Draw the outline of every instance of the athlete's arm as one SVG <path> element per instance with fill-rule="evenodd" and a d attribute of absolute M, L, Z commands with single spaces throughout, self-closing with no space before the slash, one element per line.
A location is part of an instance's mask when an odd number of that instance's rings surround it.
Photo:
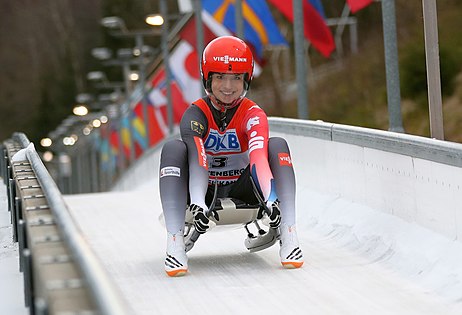
<path fill-rule="evenodd" d="M 199 107 L 192 105 L 185 112 L 180 123 L 180 132 L 182 140 L 186 144 L 188 152 L 189 178 L 189 190 L 191 202 L 205 209 L 208 209 L 205 203 L 205 199 L 208 183 L 208 171 L 207 158 L 204 146 L 204 139 L 208 126 L 206 117 Z"/>
<path fill-rule="evenodd" d="M 252 177 L 261 191 L 265 200 L 268 204 L 274 202 L 277 198 L 273 176 L 268 161 L 268 147 L 269 129 L 267 117 L 264 111 L 256 106 L 254 108 L 250 109 L 243 122 L 249 141 L 249 146 L 250 168 Z"/>

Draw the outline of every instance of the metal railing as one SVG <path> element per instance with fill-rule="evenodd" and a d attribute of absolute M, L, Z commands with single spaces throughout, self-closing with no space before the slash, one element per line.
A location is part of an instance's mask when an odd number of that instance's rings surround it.
<path fill-rule="evenodd" d="M 25 302 L 31 314 L 102 314 L 106 315 L 133 314 L 116 288 L 108 277 L 97 258 L 83 238 L 82 234 L 71 217 L 60 191 L 42 162 L 38 154 L 23 133 L 16 133 L 2 144 L 1 174 L 7 187 L 10 213 L 14 232 L 14 240 L 19 242 L 20 256 L 20 270 L 24 274 Z M 26 159 L 18 161 L 12 157 L 22 149 Z"/>
<path fill-rule="evenodd" d="M 407 134 L 399 133 L 361 127 L 315 121 L 273 117 L 269 119 L 271 131 L 304 136 L 366 147 L 383 151 L 391 152 L 458 167 L 462 167 L 462 144 Z"/>

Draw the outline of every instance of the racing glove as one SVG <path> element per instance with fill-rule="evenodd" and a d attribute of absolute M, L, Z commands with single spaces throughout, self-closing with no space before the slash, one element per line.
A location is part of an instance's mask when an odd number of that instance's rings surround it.
<path fill-rule="evenodd" d="M 277 199 L 273 202 L 267 207 L 270 212 L 269 212 L 268 216 L 270 221 L 269 224 L 271 228 L 275 229 L 279 227 L 281 223 L 281 215 L 279 207 L 279 199 L 278 201 Z"/>
<path fill-rule="evenodd" d="M 207 217 L 205 213 L 204 209 L 197 205 L 193 204 L 189 205 L 189 209 L 191 212 L 193 216 L 194 225 L 197 232 L 201 234 L 205 233 L 210 227 L 210 221 Z"/>

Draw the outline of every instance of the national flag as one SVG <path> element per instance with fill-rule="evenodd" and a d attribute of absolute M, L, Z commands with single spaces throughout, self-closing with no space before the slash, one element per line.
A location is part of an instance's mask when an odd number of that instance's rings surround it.
<path fill-rule="evenodd" d="M 173 123 L 178 125 L 184 112 L 192 101 L 193 101 L 200 97 L 199 93 L 200 91 L 197 85 L 199 83 L 197 78 L 191 78 L 191 86 L 187 86 L 186 82 L 181 82 L 186 85 L 180 86 L 179 79 L 176 75 L 179 74 L 174 72 L 175 68 L 170 64 L 171 76 L 170 84 L 173 112 Z M 165 79 L 165 72 L 162 66 L 155 74 L 152 80 L 152 89 L 148 94 L 148 98 L 153 107 L 153 114 L 156 120 L 160 132 L 167 135 L 168 131 L 167 102 L 167 87 Z M 190 100 L 186 102 L 185 95 L 189 94 Z M 187 75 L 186 68 L 184 71 L 181 75 Z M 170 57 L 176 59 L 173 53 Z M 183 65 L 184 60 L 180 61 Z M 182 78 L 182 80 L 187 79 L 188 78 Z M 195 92 L 195 97 L 190 95 L 194 95 Z"/>
<path fill-rule="evenodd" d="M 182 92 L 184 101 L 189 104 L 201 97 L 201 93 L 202 83 L 200 79 L 200 73 L 198 65 L 198 60 L 197 51 L 188 42 L 183 40 L 178 43 L 173 52 L 170 58 L 170 67 L 172 74 L 179 89 Z M 179 114 L 182 114 L 183 108 L 179 108 Z"/>
<path fill-rule="evenodd" d="M 119 135 L 117 130 L 116 129 L 112 129 L 110 132 L 109 136 L 110 150 L 112 154 L 117 156 L 119 152 Z"/>
<path fill-rule="evenodd" d="M 104 171 L 109 171 L 111 168 L 111 158 L 109 140 L 109 128 L 107 124 L 105 124 L 100 127 L 100 137 L 98 148 L 99 148 L 101 169 Z"/>
<path fill-rule="evenodd" d="M 200 97 L 200 88 L 201 83 L 199 79 L 198 69 L 193 66 L 197 63 L 197 56 L 192 48 L 188 43 L 181 41 L 175 48 L 171 54 L 169 59 L 169 63 L 171 74 L 170 82 L 173 110 L 173 119 L 174 123 L 179 123 L 184 112 L 192 101 Z M 158 122 L 167 132 L 167 93 L 164 67 L 160 67 L 156 72 L 151 80 L 153 88 L 148 95 L 149 102 L 154 105 L 155 113 L 163 113 L 159 118 L 164 118 Z"/>
<path fill-rule="evenodd" d="M 146 109 L 148 118 L 149 130 L 149 134 L 147 134 L 144 109 L 140 95 L 134 102 L 132 106 L 132 136 L 136 159 L 147 149 L 157 144 L 168 134 L 167 103 L 165 73 L 163 66 L 160 66 L 152 77 L 148 79 L 149 85 L 146 92 L 148 101 Z M 183 41 L 172 51 L 169 60 L 172 76 L 171 83 L 171 87 L 173 111 L 173 120 L 174 124 L 178 124 L 184 112 L 191 102 L 200 97 L 200 84 L 198 70 L 194 70 L 194 65 L 197 64 L 197 56 L 191 46 Z M 123 143 L 127 142 L 125 129 L 122 126 L 122 135 Z"/>
<path fill-rule="evenodd" d="M 138 157 L 148 148 L 156 144 L 165 137 L 166 133 L 167 134 L 165 130 L 159 126 L 159 119 L 156 115 L 152 104 L 148 104 L 146 109 L 148 118 L 149 130 L 149 137 L 146 136 L 146 131 L 144 127 L 144 110 L 143 106 L 140 101 L 135 107 L 133 111 L 135 115 L 136 119 L 133 120 L 133 125 L 135 130 L 134 142 L 135 140 L 135 156 Z"/>
<path fill-rule="evenodd" d="M 131 152 L 132 140 L 131 142 L 132 135 L 131 131 L 130 120 L 128 116 L 124 116 L 122 119 L 121 124 L 121 128 L 120 133 L 122 145 L 123 152 L 128 160 L 131 158 Z"/>
<path fill-rule="evenodd" d="M 247 0 L 242 2 L 242 9 L 244 40 L 248 41 L 255 49 L 256 54 L 259 59 L 262 60 L 264 46 L 269 45 L 287 45 L 286 41 L 280 32 L 268 7 L 266 1 L 258 0 Z M 202 5 L 205 10 L 212 15 L 214 19 L 228 28 L 231 32 L 236 33 L 235 5 L 235 0 L 224 0 L 220 1 L 214 0 L 203 0 Z"/>
<path fill-rule="evenodd" d="M 355 13 L 360 10 L 371 4 L 374 1 L 372 0 L 346 0 L 348 5 L 349 6 L 352 13 Z"/>
<path fill-rule="evenodd" d="M 103 171 L 108 171 L 110 168 L 110 160 L 109 143 L 107 139 L 102 139 L 99 146 L 101 167 Z"/>
<path fill-rule="evenodd" d="M 148 148 L 148 142 L 147 138 L 145 125 L 144 120 L 143 110 L 141 102 L 140 102 L 136 104 L 133 110 L 132 122 L 132 128 L 133 132 L 132 134 L 133 138 L 133 142 L 135 153 L 135 158 L 141 156 L 142 152 Z"/>
<path fill-rule="evenodd" d="M 318 51 L 325 57 L 329 57 L 335 49 L 335 43 L 331 31 L 325 21 L 325 17 L 322 5 L 320 0 L 303 0 L 304 26 L 304 32 L 305 36 Z M 290 0 L 267 0 L 272 4 L 291 22 L 293 23 L 294 19 L 292 1 Z"/>
<path fill-rule="evenodd" d="M 119 132 L 120 131 L 115 128 L 110 127 L 112 128 L 111 129 L 109 133 L 109 139 L 110 151 L 109 149 L 110 157 L 110 161 L 111 165 L 115 165 L 117 161 L 118 166 L 122 167 L 123 156 L 121 155 L 121 151 L 119 147 L 120 136 Z"/>
<path fill-rule="evenodd" d="M 167 100 L 167 93 L 164 67 L 161 65 L 152 76 L 148 78 L 149 86 L 146 91 L 148 104 L 147 105 L 147 110 L 149 129 L 149 136 L 146 132 L 144 114 L 144 109 L 140 97 L 134 103 L 132 121 L 135 156 L 138 157 L 148 148 L 153 146 L 160 142 L 168 133 Z M 198 61 L 196 53 L 192 46 L 185 41 L 180 41 L 170 54 L 169 62 L 171 73 L 171 79 L 170 83 L 172 99 L 173 113 L 173 123 L 178 124 L 184 112 L 190 103 L 201 97 L 200 89 L 201 83 L 199 77 L 199 71 L 197 65 Z"/>

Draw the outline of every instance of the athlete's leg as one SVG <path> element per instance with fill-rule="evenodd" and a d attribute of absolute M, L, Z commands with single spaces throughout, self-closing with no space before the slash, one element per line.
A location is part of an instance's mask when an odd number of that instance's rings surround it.
<path fill-rule="evenodd" d="M 296 189 L 295 176 L 289 149 L 287 142 L 283 138 L 277 137 L 273 137 L 269 139 L 268 149 L 269 163 L 275 182 L 277 195 L 280 202 L 281 220 L 282 224 L 292 225 L 295 224 L 295 201 Z"/>
<path fill-rule="evenodd" d="M 295 177 L 289 149 L 287 142 L 283 138 L 275 137 L 269 139 L 269 164 L 275 180 L 276 190 L 280 204 L 281 217 L 280 234 L 280 256 L 282 265 L 286 268 L 300 268 L 304 263 L 302 251 L 301 251 L 296 230 L 295 195 L 296 188 Z"/>
<path fill-rule="evenodd" d="M 188 194 L 188 180 L 189 176 L 187 158 L 187 150 L 186 145 L 180 140 L 176 139 L 166 143 L 162 149 L 160 164 L 159 182 L 161 202 L 165 219 L 166 229 L 171 233 L 176 233 L 184 228 Z"/>
<path fill-rule="evenodd" d="M 159 184 L 161 200 L 167 232 L 167 241 L 166 258 L 164 264 L 165 271 L 170 276 L 180 276 L 185 274 L 188 269 L 188 259 L 186 255 L 183 231 L 185 222 L 185 216 L 188 194 L 188 178 L 187 149 L 185 144 L 180 140 L 172 140 L 164 145 L 161 155 L 160 164 Z"/>

